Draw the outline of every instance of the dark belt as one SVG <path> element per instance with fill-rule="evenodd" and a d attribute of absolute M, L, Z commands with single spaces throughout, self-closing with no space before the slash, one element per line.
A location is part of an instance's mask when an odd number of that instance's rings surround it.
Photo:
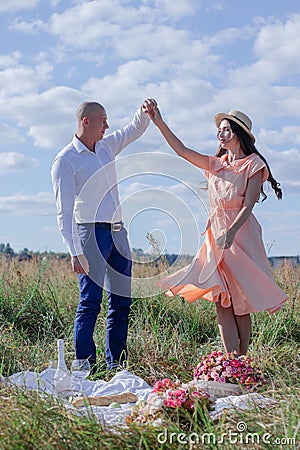
<path fill-rule="evenodd" d="M 110 223 L 104 222 L 95 222 L 95 227 L 98 228 L 103 229 L 110 230 L 114 232 L 119 231 L 121 231 L 123 227 L 123 222 Z"/>

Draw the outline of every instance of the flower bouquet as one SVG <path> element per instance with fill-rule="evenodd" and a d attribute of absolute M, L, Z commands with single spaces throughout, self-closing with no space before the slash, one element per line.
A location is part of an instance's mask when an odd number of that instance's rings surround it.
<path fill-rule="evenodd" d="M 154 426 L 160 426 L 168 419 L 172 419 L 172 417 L 186 417 L 188 412 L 192 413 L 200 408 L 204 411 L 210 409 L 215 401 L 214 397 L 203 390 L 197 387 L 195 381 L 189 383 L 183 384 L 178 380 L 174 382 L 168 378 L 156 382 L 152 391 L 146 400 L 139 400 L 131 410 L 130 414 L 126 420 L 127 424 L 135 423 L 142 424 L 150 424 Z"/>
<path fill-rule="evenodd" d="M 217 397 L 222 397 L 230 395 L 238 395 L 242 393 L 244 389 L 249 390 L 266 383 L 264 376 L 261 370 L 254 366 L 253 359 L 244 355 L 238 356 L 236 352 L 225 354 L 221 351 L 215 351 L 207 356 L 202 356 L 202 360 L 196 367 L 194 374 L 194 379 L 198 381 L 199 386 L 211 393 Z"/>

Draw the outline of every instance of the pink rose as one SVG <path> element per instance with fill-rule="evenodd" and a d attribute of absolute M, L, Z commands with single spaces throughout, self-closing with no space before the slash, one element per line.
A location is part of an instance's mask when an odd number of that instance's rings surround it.
<path fill-rule="evenodd" d="M 177 407 L 176 401 L 171 399 L 165 399 L 164 402 L 164 404 L 166 407 L 175 408 Z"/>

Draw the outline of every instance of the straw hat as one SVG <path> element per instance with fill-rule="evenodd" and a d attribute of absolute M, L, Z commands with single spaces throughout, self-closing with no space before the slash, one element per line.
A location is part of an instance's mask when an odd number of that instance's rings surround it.
<path fill-rule="evenodd" d="M 233 121 L 239 125 L 250 136 L 254 144 L 255 140 L 255 136 L 251 133 L 252 126 L 252 122 L 250 118 L 245 114 L 237 110 L 233 110 L 228 113 L 220 113 L 216 114 L 215 118 L 214 118 L 217 128 L 219 127 L 222 120 L 225 119 L 229 119 Z"/>

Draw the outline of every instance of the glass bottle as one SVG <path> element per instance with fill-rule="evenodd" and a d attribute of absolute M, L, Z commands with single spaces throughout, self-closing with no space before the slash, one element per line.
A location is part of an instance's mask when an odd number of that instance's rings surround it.
<path fill-rule="evenodd" d="M 54 378 L 54 396 L 61 398 L 69 398 L 72 394 L 72 389 L 71 376 L 68 370 L 65 362 L 64 351 L 64 339 L 57 339 L 58 362 L 57 367 Z"/>

